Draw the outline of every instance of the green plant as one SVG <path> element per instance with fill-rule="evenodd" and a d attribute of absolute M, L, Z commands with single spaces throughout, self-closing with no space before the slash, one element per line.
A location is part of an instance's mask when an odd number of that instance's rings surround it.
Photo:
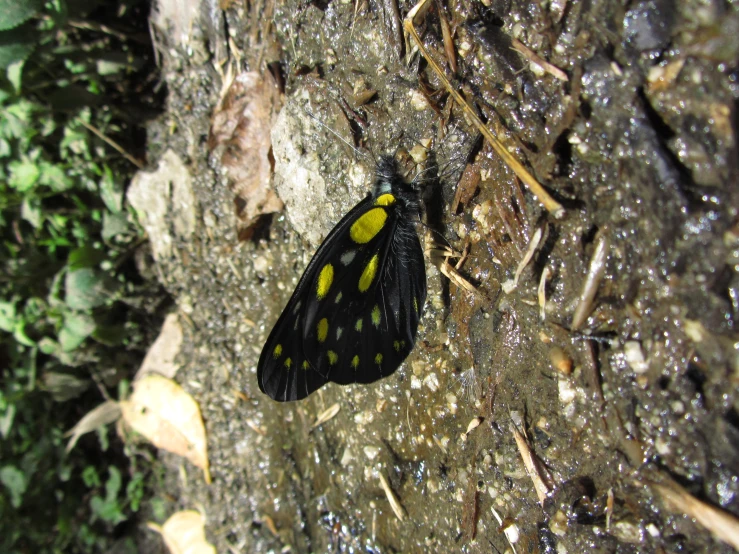
<path fill-rule="evenodd" d="M 0 549 L 4 551 L 87 551 L 105 547 L 112 539 L 115 527 L 139 509 L 145 489 L 144 473 L 130 462 L 119 443 L 109 447 L 106 433 L 99 433 L 101 447 L 88 452 L 83 448 L 64 454 L 64 431 L 129 377 L 140 361 L 162 300 L 158 286 L 140 279 L 132 257 L 143 241 L 139 228 L 123 204 L 124 187 L 135 167 L 110 147 L 111 137 L 135 145 L 139 132 L 120 108 L 130 84 L 146 78 L 145 48 L 122 32 L 110 32 L 134 19 L 129 13 L 147 8 L 134 0 L 105 9 L 104 3 L 88 2 L 85 12 L 74 12 L 64 1 L 52 0 L 42 7 L 41 2 L 0 0 L 0 353 Z"/>

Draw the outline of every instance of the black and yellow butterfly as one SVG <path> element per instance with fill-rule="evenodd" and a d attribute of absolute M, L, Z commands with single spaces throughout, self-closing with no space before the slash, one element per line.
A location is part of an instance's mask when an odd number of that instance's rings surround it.
<path fill-rule="evenodd" d="M 258 363 L 257 374 L 260 390 L 275 400 L 290 401 L 302 399 L 330 381 L 341 384 L 370 383 L 394 373 L 413 348 L 418 325 L 426 300 L 426 279 L 423 253 L 415 228 L 420 216 L 421 206 L 417 191 L 400 177 L 393 157 L 384 157 L 379 161 L 374 191 L 358 204 L 334 227 L 313 257 L 265 344 Z"/>

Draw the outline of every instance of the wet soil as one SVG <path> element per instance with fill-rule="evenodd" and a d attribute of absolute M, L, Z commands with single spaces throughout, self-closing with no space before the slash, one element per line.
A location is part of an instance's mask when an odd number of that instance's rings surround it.
<path fill-rule="evenodd" d="M 193 177 L 198 230 L 158 264 L 157 272 L 188 321 L 188 344 L 177 379 L 200 403 L 207 430 L 213 485 L 205 486 L 195 469 L 163 453 L 168 468 L 164 486 L 174 508 L 203 508 L 209 537 L 220 552 L 628 552 L 732 552 L 704 526 L 665 501 L 658 485 L 681 488 L 724 514 L 739 516 L 739 274 L 739 237 L 736 126 L 739 11 L 736 2 L 497 1 L 440 3 L 418 21 L 423 43 L 499 138 L 565 208 L 564 218 L 553 218 L 482 139 L 421 57 L 403 38 L 389 2 L 231 2 L 225 10 L 207 3 L 185 45 L 160 32 L 163 78 L 169 92 L 167 114 L 149 128 L 150 161 L 172 148 L 186 163 Z M 467 254 L 457 271 L 478 289 L 475 295 L 447 279 L 430 260 L 427 264 L 429 297 L 414 351 L 397 373 L 370 386 L 327 386 L 300 403 L 277 403 L 258 392 L 255 367 L 264 341 L 322 237 L 371 188 L 374 156 L 396 154 L 410 171 L 423 170 L 428 224 L 440 230 L 429 237 Z M 205 147 L 223 81 L 225 63 L 278 80 L 284 105 L 272 128 L 273 185 L 287 208 L 260 221 L 248 238 L 237 230 L 236 204 L 218 154 Z M 548 496 L 541 503 L 513 436 L 517 428 L 537 458 Z M 513 49 L 516 40 L 565 73 L 565 81 Z M 542 238 L 513 290 L 507 288 L 538 229 Z M 441 29 L 445 21 L 451 31 L 457 72 L 451 71 Z M 341 407 L 335 418 L 314 427 L 317 416 L 336 403 Z M 354 155 L 326 126 L 368 154 Z M 395 514 L 382 478 L 403 508 Z M 311 175 L 304 191 L 294 175 Z M 402 18 L 413 6 L 400 1 Z"/>

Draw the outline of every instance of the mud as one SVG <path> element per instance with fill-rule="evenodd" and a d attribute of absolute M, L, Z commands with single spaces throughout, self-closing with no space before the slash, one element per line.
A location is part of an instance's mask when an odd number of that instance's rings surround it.
<path fill-rule="evenodd" d="M 658 485 L 676 486 L 725 514 L 739 516 L 739 362 L 736 323 L 739 312 L 739 238 L 736 123 L 739 12 L 733 2 L 608 1 L 539 3 L 494 0 L 484 3 L 458 1 L 442 6 L 456 49 L 457 75 L 448 70 L 437 6 L 418 21 L 425 45 L 501 140 L 567 210 L 564 219 L 554 218 L 484 143 L 423 60 L 403 40 L 389 2 L 257 2 L 201 11 L 186 46 L 160 33 L 164 81 L 169 89 L 168 113 L 148 129 L 152 163 L 170 147 L 185 161 L 193 177 L 198 226 L 191 240 L 178 240 L 156 270 L 188 321 L 188 347 L 177 379 L 200 403 L 207 429 L 213 485 L 205 486 L 194 469 L 163 453 L 168 470 L 162 488 L 171 509 L 201 507 L 207 515 L 207 535 L 220 552 L 595 552 L 732 552 L 732 548 L 663 498 Z M 259 393 L 255 367 L 263 343 L 321 238 L 371 187 L 374 156 L 397 153 L 410 173 L 428 168 L 424 182 L 429 220 L 453 249 L 468 252 L 458 272 L 478 289 L 474 295 L 450 282 L 430 260 L 427 265 L 429 297 L 414 352 L 396 374 L 371 386 L 328 386 L 300 403 L 278 404 Z M 238 240 L 234 199 L 218 155 L 205 147 L 223 81 L 225 63 L 278 78 L 285 102 L 273 129 L 275 187 L 287 210 L 263 218 L 249 240 Z M 517 427 L 537 458 L 549 495 L 540 503 L 513 436 Z M 512 49 L 514 38 L 567 75 L 565 82 Z M 512 291 L 505 291 L 538 228 L 543 238 Z M 286 160 L 314 176 L 304 191 L 283 168 Z M 415 169 L 405 153 L 427 143 L 429 159 Z M 379 475 L 383 475 L 402 507 L 402 520 L 392 509 Z M 314 428 L 317 416 L 338 402 L 338 415 Z M 593 303 L 582 301 L 587 275 L 595 277 Z M 327 126 L 364 153 L 358 155 L 326 130 Z M 459 180 L 467 161 L 472 180 Z M 401 18 L 413 6 L 400 2 Z"/>

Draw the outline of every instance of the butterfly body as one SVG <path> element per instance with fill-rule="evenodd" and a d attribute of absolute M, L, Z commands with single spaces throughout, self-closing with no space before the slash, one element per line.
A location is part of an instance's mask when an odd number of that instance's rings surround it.
<path fill-rule="evenodd" d="M 394 372 L 412 350 L 426 298 L 426 280 L 423 253 L 416 230 L 421 208 L 416 191 L 399 176 L 393 158 L 386 157 L 379 162 L 377 180 L 372 193 L 355 206 L 334 228 L 321 245 L 303 274 L 292 296 L 265 343 L 257 368 L 258 383 L 261 391 L 277 401 L 301 400 L 329 381 L 341 384 L 371 383 Z"/>

